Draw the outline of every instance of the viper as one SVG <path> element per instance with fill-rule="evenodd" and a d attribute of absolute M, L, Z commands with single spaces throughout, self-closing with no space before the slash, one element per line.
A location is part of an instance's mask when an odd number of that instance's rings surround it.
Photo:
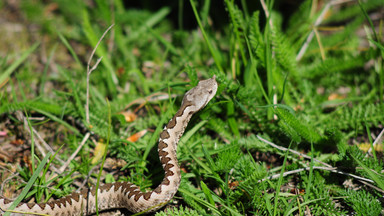
<path fill-rule="evenodd" d="M 97 188 L 83 189 L 78 192 L 74 192 L 67 196 L 45 203 L 21 203 L 14 209 L 10 211 L 12 216 L 25 215 L 36 213 L 51 215 L 87 215 L 96 213 L 96 192 L 98 201 L 97 199 L 98 210 L 102 211 L 110 209 L 125 208 L 134 213 L 144 212 L 146 213 L 158 210 L 170 201 L 176 193 L 179 187 L 181 179 L 181 175 L 176 153 L 178 143 L 180 138 L 183 134 L 193 114 L 204 108 L 217 92 L 218 85 L 214 75 L 212 78 L 200 81 L 197 86 L 188 91 L 184 96 L 181 106 L 174 116 L 164 128 L 160 135 L 158 146 L 158 150 L 160 161 L 164 170 L 164 177 L 162 181 L 154 190 L 146 192 L 142 192 L 139 187 L 129 182 L 118 182 L 105 184 Z M 0 196 L 0 210 L 1 216 L 11 206 L 12 201 Z"/>

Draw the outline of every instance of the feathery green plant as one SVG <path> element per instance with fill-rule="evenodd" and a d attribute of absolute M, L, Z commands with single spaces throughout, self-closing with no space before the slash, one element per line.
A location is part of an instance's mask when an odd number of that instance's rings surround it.
<path fill-rule="evenodd" d="M 378 199 L 373 195 L 363 190 L 358 191 L 352 190 L 341 191 L 341 195 L 346 196 L 345 202 L 353 208 L 353 209 L 356 213 L 356 215 L 371 215 L 373 216 L 382 214 L 382 207 Z"/>

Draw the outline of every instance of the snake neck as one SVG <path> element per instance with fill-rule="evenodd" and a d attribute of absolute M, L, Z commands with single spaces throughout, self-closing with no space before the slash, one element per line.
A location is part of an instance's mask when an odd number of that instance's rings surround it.
<path fill-rule="evenodd" d="M 160 135 L 158 147 L 159 157 L 161 163 L 164 170 L 164 177 L 162 182 L 157 187 L 153 192 L 153 194 L 161 194 L 164 199 L 162 204 L 159 208 L 168 202 L 174 196 L 178 189 L 180 185 L 181 177 L 180 169 L 177 158 L 177 146 L 180 138 L 183 134 L 192 116 L 195 112 L 192 109 L 192 105 L 189 101 L 184 101 L 182 105 L 178 111 L 175 115 L 164 128 Z"/>

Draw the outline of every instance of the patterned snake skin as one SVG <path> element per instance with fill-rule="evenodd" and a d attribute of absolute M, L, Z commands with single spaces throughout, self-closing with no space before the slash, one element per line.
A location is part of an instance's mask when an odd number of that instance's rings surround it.
<path fill-rule="evenodd" d="M 134 213 L 143 212 L 147 213 L 155 211 L 159 209 L 172 199 L 179 187 L 181 178 L 180 169 L 176 155 L 177 144 L 193 114 L 202 109 L 213 98 L 216 93 L 218 85 L 214 75 L 212 78 L 200 81 L 197 86 L 188 91 L 184 96 L 181 107 L 169 122 L 164 128 L 160 135 L 158 147 L 159 157 L 165 173 L 164 179 L 153 191 L 145 192 L 141 192 L 139 187 L 129 182 L 119 182 L 107 184 L 100 186 L 97 191 L 98 195 L 98 207 L 99 211 L 110 209 L 125 208 Z M 75 192 L 65 197 L 45 203 L 20 203 L 14 210 L 10 211 L 13 216 L 38 214 L 67 216 L 72 215 L 87 215 L 96 213 L 96 204 L 95 199 L 96 190 L 94 187 L 90 189 L 84 189 L 79 192 Z M 12 202 L 6 198 L 0 197 L 0 215 L 3 215 L 6 210 L 11 206 Z"/>

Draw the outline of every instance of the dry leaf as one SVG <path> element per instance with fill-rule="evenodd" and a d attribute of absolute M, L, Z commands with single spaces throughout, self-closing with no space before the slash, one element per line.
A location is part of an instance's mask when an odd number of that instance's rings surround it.
<path fill-rule="evenodd" d="M 94 151 L 94 155 L 91 162 L 93 164 L 95 164 L 101 160 L 106 150 L 106 144 L 101 142 L 97 142 L 97 144 Z"/>
<path fill-rule="evenodd" d="M 127 138 L 127 141 L 134 142 L 135 142 L 140 138 L 146 134 L 147 130 L 143 130 L 139 132 L 138 132 Z"/>
<path fill-rule="evenodd" d="M 358 148 L 363 151 L 366 152 L 370 149 L 371 145 L 370 143 L 360 143 L 362 144 L 358 144 Z M 374 146 L 375 151 L 378 152 L 383 152 L 383 144 L 378 144 Z"/>
<path fill-rule="evenodd" d="M 118 113 L 121 114 L 125 117 L 125 121 L 127 122 L 131 122 L 135 121 L 135 120 L 137 117 L 137 115 L 131 111 L 129 110 L 127 111 L 125 111 Z"/>
<path fill-rule="evenodd" d="M 328 98 L 329 101 L 334 100 L 340 99 L 344 99 L 345 97 L 345 96 L 335 93 L 331 93 Z"/>

